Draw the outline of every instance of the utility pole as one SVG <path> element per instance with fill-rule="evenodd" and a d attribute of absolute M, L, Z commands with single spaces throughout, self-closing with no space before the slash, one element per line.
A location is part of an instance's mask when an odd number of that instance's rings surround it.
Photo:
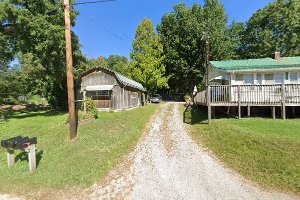
<path fill-rule="evenodd" d="M 206 69 L 206 85 L 210 84 L 209 83 L 208 76 L 208 68 L 210 56 L 210 40 L 209 35 L 206 40 L 206 46 L 207 44 L 206 51 L 206 63 L 205 61 Z"/>
<path fill-rule="evenodd" d="M 71 36 L 71 31 L 70 10 L 70 0 L 64 0 L 64 5 L 65 23 L 65 27 L 66 47 L 66 56 L 67 74 L 67 78 L 68 98 L 69 118 L 70 132 L 70 139 L 72 139 L 76 137 L 77 133 L 76 123 L 75 110 L 75 103 L 74 88 L 73 67 L 72 57 Z"/>

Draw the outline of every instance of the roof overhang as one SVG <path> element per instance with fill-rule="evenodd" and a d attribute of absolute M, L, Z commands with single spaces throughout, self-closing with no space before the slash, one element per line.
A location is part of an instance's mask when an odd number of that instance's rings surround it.
<path fill-rule="evenodd" d="M 109 91 L 113 89 L 114 85 L 89 85 L 91 86 L 86 86 L 85 90 L 88 91 L 101 91 L 106 90 L 106 91 L 108 90 Z"/>

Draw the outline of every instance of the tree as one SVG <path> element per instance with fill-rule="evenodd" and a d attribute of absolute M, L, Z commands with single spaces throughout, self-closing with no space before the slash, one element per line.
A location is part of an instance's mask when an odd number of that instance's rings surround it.
<path fill-rule="evenodd" d="M 225 36 L 225 30 L 227 21 L 227 17 L 225 14 L 224 7 L 216 0 L 206 0 L 204 7 L 196 3 L 192 7 L 188 8 L 184 2 L 175 6 L 173 11 L 169 14 L 164 15 L 161 23 L 158 27 L 159 34 L 164 48 L 164 53 L 166 57 L 165 61 L 167 74 L 170 76 L 169 85 L 171 89 L 174 93 L 187 93 L 191 94 L 195 85 L 199 86 L 202 83 L 206 69 L 205 62 L 207 50 L 207 42 L 210 42 L 210 54 L 209 56 L 210 60 L 218 60 L 230 57 L 231 54 L 227 48 L 229 38 Z"/>
<path fill-rule="evenodd" d="M 109 68 L 124 75 L 125 76 L 131 76 L 128 64 L 128 60 L 125 56 L 115 55 L 110 55 L 107 59 L 108 68 Z"/>
<path fill-rule="evenodd" d="M 245 58 L 250 58 L 273 57 L 275 51 L 279 51 L 282 55 L 287 56 L 293 56 L 300 55 L 300 23 L 299 25 L 300 17 L 300 0 L 277 0 L 271 3 L 267 6 L 262 9 L 258 10 L 249 20 L 246 25 L 246 31 L 245 35 L 243 39 L 243 45 L 245 48 Z"/>
<path fill-rule="evenodd" d="M 168 77 L 164 76 L 165 74 L 165 69 L 163 51 L 163 47 L 160 41 L 159 37 L 156 33 L 154 29 L 153 23 L 149 19 L 145 18 L 138 27 L 136 31 L 135 39 L 133 42 L 133 48 L 131 54 L 131 61 L 130 66 L 131 68 L 132 78 L 139 82 L 151 93 L 157 92 L 157 89 L 168 87 L 167 80 L 168 82 Z"/>
<path fill-rule="evenodd" d="M 246 23 L 233 21 L 232 24 L 227 27 L 225 31 L 225 34 L 227 38 L 227 43 L 228 43 L 227 47 L 229 50 L 230 55 L 228 57 L 232 59 L 240 59 L 244 57 L 245 57 L 245 45 L 243 45 L 243 39 L 245 36 Z"/>
<path fill-rule="evenodd" d="M 60 1 L 50 0 L 41 1 L 37 0 L 28 1 L 10 0 L 5 0 L 0 6 L 0 24 L 17 25 L 12 27 L 8 26 L 5 28 L 1 27 L 0 42 L 0 56 L 6 63 L 11 61 L 17 56 L 20 60 L 21 69 L 23 78 L 26 82 L 28 92 L 32 92 L 46 97 L 48 101 L 53 107 L 60 108 L 67 108 L 67 103 L 65 51 L 65 41 L 64 20 L 63 11 L 58 6 Z M 79 68 L 84 68 L 83 64 L 86 60 L 79 49 L 80 47 L 77 36 L 72 32 L 72 45 L 74 70 L 75 74 Z M 48 16 L 47 13 L 54 9 L 60 9 L 57 15 Z M 75 18 L 77 14 L 73 9 L 71 16 L 72 20 L 72 25 L 75 25 Z"/>

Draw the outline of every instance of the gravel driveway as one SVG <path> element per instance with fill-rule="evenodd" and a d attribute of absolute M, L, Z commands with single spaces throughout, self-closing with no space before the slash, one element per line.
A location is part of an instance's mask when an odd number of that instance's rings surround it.
<path fill-rule="evenodd" d="M 113 171 L 110 175 L 109 182 L 101 186 L 96 184 L 91 189 L 91 198 L 96 199 L 110 199 L 114 198 L 119 199 L 189 199 L 193 200 L 198 199 L 204 200 L 209 199 L 292 199 L 294 198 L 285 194 L 264 191 L 244 180 L 237 174 L 227 169 L 218 161 L 200 146 L 195 143 L 189 136 L 186 129 L 187 125 L 182 122 L 182 116 L 178 109 L 181 104 L 175 103 L 167 103 L 163 105 L 150 126 L 149 132 L 145 137 L 141 139 L 134 152 L 128 157 L 127 164 Z"/>

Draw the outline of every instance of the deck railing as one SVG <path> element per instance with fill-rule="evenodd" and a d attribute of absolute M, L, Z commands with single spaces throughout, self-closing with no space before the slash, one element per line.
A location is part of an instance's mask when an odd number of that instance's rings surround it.
<path fill-rule="evenodd" d="M 195 103 L 205 105 L 209 104 L 214 105 L 233 105 L 237 104 L 256 105 L 269 105 L 286 104 L 295 105 L 300 104 L 300 84 L 282 84 L 284 85 L 277 84 L 272 85 L 213 85 L 207 86 L 206 90 L 200 92 L 196 95 L 194 99 Z M 208 99 L 208 94 L 210 95 Z"/>

